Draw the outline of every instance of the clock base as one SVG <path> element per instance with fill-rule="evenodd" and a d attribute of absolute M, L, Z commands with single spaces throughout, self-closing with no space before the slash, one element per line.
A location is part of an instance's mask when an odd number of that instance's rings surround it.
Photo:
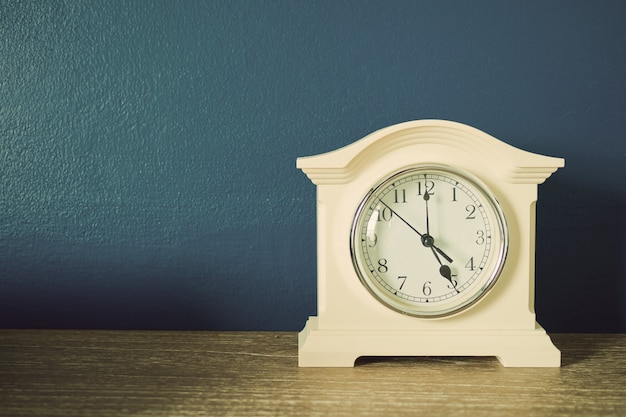
<path fill-rule="evenodd" d="M 298 367 L 353 367 L 357 358 L 363 356 L 496 356 L 504 367 L 559 367 L 561 362 L 561 353 L 553 344 L 543 328 L 537 323 L 535 329 L 518 331 L 506 330 L 474 330 L 414 332 L 374 330 L 319 330 L 318 317 L 310 317 L 304 328 L 299 334 Z"/>

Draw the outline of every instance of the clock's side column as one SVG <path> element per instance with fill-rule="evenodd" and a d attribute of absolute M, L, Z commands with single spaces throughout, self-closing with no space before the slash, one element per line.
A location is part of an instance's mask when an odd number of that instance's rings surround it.
<path fill-rule="evenodd" d="M 358 356 L 353 349 L 341 349 L 347 345 L 337 342 L 343 338 L 337 330 L 333 328 L 332 323 L 325 323 L 332 318 L 326 317 L 339 307 L 336 299 L 329 298 L 333 293 L 336 297 L 348 293 L 340 288 L 343 282 L 342 277 L 338 276 L 339 270 L 336 260 L 337 254 L 344 251 L 349 239 L 341 239 L 341 230 L 346 229 L 339 224 L 346 221 L 342 216 L 343 211 L 336 207 L 342 193 L 341 185 L 325 184 L 317 186 L 317 299 L 317 316 L 309 317 L 304 328 L 299 334 L 298 363 L 300 367 L 352 367 Z"/>
<path fill-rule="evenodd" d="M 510 238 L 506 265 L 501 278 L 502 282 L 498 283 L 495 288 L 497 297 L 493 308 L 501 317 L 507 317 L 506 328 L 510 331 L 503 332 L 497 344 L 493 345 L 499 360 L 506 366 L 541 367 L 560 367 L 560 351 L 555 347 L 543 328 L 536 321 L 534 305 L 535 269 L 535 229 L 537 190 L 537 184 L 533 182 L 518 182 L 506 184 L 507 192 L 502 195 L 501 203 L 506 214 Z M 518 329 L 518 333 L 510 332 Z"/>

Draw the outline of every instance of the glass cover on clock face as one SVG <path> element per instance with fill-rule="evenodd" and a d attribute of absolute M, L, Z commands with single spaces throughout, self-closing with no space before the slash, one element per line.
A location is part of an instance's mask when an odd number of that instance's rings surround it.
<path fill-rule="evenodd" d="M 406 169 L 384 180 L 366 195 L 356 212 L 351 235 L 351 248 L 353 263 L 360 280 L 375 298 L 391 309 L 413 316 L 431 318 L 450 316 L 464 310 L 477 302 L 495 283 L 503 267 L 507 252 L 508 236 L 504 215 L 496 199 L 479 180 L 466 173 L 443 166 L 426 166 Z"/>

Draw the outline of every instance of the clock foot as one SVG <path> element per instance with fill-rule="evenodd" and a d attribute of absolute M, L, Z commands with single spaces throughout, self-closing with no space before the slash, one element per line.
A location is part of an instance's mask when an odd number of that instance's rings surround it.
<path fill-rule="evenodd" d="M 342 351 L 341 347 L 332 348 L 333 344 L 332 338 L 317 337 L 319 332 L 317 317 L 310 317 L 306 324 L 304 329 L 298 335 L 299 350 L 298 355 L 298 367 L 354 367 L 355 361 L 359 356 L 350 351 Z"/>
<path fill-rule="evenodd" d="M 553 346 L 552 349 L 547 348 L 542 349 L 519 351 L 512 351 L 500 354 L 496 356 L 503 366 L 508 367 L 560 367 L 561 359 L 560 351 Z"/>
<path fill-rule="evenodd" d="M 303 354 L 299 354 L 298 363 L 298 367 L 354 367 L 355 362 L 358 357 L 352 354 L 344 354 L 333 352 L 334 353 L 326 352 L 311 352 Z"/>
<path fill-rule="evenodd" d="M 504 367 L 561 367 L 561 352 L 552 344 L 551 340 L 540 325 L 536 322 L 535 336 L 529 337 L 524 337 L 519 339 L 519 345 L 512 347 L 508 344 L 502 347 L 500 353 L 495 355 Z"/>

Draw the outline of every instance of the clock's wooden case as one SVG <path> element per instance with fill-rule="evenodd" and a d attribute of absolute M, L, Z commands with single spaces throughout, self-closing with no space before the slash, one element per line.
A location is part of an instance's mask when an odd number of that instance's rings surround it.
<path fill-rule="evenodd" d="M 381 129 L 346 147 L 324 154 L 297 159 L 297 167 L 303 170 L 317 187 L 317 231 L 318 315 L 309 319 L 299 335 L 299 367 L 325 367 L 353 366 L 359 356 L 496 356 L 504 366 L 560 367 L 560 353 L 542 327 L 536 322 L 534 307 L 535 206 L 537 198 L 537 186 L 563 165 L 565 160 L 531 153 L 513 147 L 479 130 L 460 123 L 438 120 L 417 120 Z M 507 222 L 510 238 L 506 263 L 496 284 L 476 305 L 456 315 L 440 319 L 420 319 L 393 311 L 376 300 L 360 282 L 352 263 L 350 249 L 350 231 L 358 205 L 373 185 L 392 173 L 417 164 L 436 164 L 459 168 L 479 178 L 490 188 L 500 203 Z"/>

